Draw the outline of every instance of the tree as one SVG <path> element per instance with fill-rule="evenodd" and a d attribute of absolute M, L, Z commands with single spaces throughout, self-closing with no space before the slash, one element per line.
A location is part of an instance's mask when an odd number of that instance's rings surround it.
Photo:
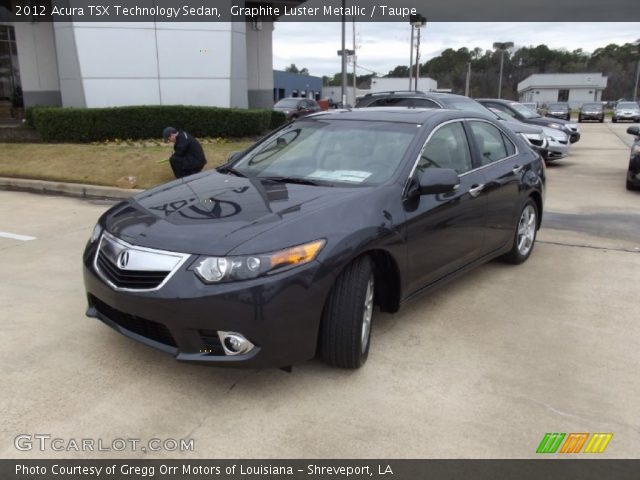
<path fill-rule="evenodd" d="M 298 69 L 296 65 L 292 63 L 291 65 L 285 68 L 285 72 L 286 72 L 303 75 L 309 75 L 309 72 L 307 68 Z"/>

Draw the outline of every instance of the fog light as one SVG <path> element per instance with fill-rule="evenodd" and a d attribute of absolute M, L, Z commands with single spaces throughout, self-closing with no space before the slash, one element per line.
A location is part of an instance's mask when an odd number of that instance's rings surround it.
<path fill-rule="evenodd" d="M 239 333 L 218 331 L 219 337 L 226 355 L 238 355 L 247 353 L 253 349 L 254 345 L 242 335 Z"/>

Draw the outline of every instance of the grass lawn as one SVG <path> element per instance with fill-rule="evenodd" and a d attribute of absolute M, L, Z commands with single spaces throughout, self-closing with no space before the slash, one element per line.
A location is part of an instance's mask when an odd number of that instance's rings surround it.
<path fill-rule="evenodd" d="M 116 186 L 116 182 L 119 178 L 131 175 L 137 178 L 136 188 L 148 188 L 168 181 L 174 178 L 169 162 L 157 163 L 169 158 L 172 153 L 172 145 L 152 141 L 129 144 L 36 144 L 0 143 L 0 176 L 111 186 Z M 254 142 L 250 139 L 232 139 L 221 141 L 203 141 L 202 145 L 208 162 L 205 169 L 210 169 L 225 163 L 230 152 L 242 150 Z"/>

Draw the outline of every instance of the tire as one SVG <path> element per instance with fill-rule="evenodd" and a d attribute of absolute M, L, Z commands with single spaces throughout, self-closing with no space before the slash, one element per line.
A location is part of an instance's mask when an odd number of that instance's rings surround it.
<path fill-rule="evenodd" d="M 582 117 L 580 116 L 578 116 L 578 123 L 582 123 Z"/>
<path fill-rule="evenodd" d="M 617 123 L 617 118 L 613 117 L 612 118 L 612 123 Z"/>
<path fill-rule="evenodd" d="M 511 251 L 506 254 L 503 258 L 508 262 L 512 264 L 520 264 L 526 261 L 529 257 L 534 248 L 537 231 L 538 211 L 536 204 L 530 197 L 523 207 L 518 217 L 515 230 L 514 239 Z"/>
<path fill-rule="evenodd" d="M 601 123 L 605 122 L 604 121 L 604 117 L 603 117 L 598 121 Z"/>
<path fill-rule="evenodd" d="M 369 353 L 375 286 L 372 260 L 367 255 L 357 259 L 347 266 L 337 279 L 329 295 L 323 311 L 320 338 L 320 350 L 323 360 L 330 365 L 343 368 L 354 369 L 361 367 L 366 361 Z"/>

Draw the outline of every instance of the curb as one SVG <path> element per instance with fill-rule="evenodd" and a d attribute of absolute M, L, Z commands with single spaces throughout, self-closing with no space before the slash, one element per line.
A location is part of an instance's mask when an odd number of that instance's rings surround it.
<path fill-rule="evenodd" d="M 12 191 L 22 191 L 41 194 L 48 194 L 61 195 L 79 198 L 94 199 L 123 200 L 143 191 L 139 189 L 125 189 L 114 187 L 47 181 L 4 177 L 0 177 L 0 189 Z"/>

